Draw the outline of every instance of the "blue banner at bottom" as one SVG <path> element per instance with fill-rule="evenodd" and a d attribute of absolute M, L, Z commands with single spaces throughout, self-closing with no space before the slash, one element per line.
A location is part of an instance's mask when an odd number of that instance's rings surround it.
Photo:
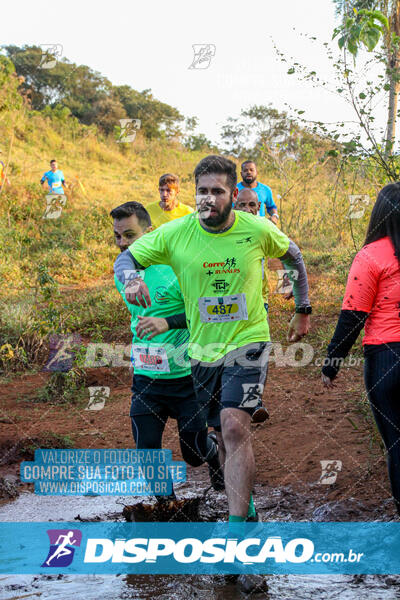
<path fill-rule="evenodd" d="M 101 523 L 11 522 L 0 524 L 0 573 L 17 574 L 59 573 L 82 574 L 119 574 L 124 573 L 147 574 L 223 574 L 248 572 L 266 574 L 400 574 L 400 523 L 353 522 L 341 523 L 285 522 L 236 524 L 218 523 L 126 523 L 105 522 Z"/>

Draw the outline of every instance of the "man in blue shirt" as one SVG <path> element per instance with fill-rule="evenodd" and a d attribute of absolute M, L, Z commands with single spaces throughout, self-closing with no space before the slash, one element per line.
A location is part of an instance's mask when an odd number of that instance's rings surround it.
<path fill-rule="evenodd" d="M 257 179 L 257 168 L 254 161 L 249 160 L 242 163 L 241 170 L 242 182 L 238 183 L 237 187 L 239 191 L 246 188 L 251 188 L 257 195 L 260 202 L 259 216 L 265 216 L 267 211 L 270 216 L 271 221 L 275 224 L 277 224 L 279 217 L 277 207 L 273 200 L 272 191 L 268 186 L 258 182 Z"/>
<path fill-rule="evenodd" d="M 46 179 L 48 184 L 49 189 L 49 193 L 54 194 L 64 194 L 64 190 L 62 186 L 65 185 L 65 181 L 63 172 L 58 169 L 57 162 L 54 158 L 50 162 L 51 170 L 45 172 L 43 176 L 40 181 L 42 185 Z"/>

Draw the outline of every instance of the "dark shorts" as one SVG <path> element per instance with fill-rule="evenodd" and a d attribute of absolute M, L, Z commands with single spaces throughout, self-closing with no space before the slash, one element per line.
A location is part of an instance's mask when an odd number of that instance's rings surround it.
<path fill-rule="evenodd" d="M 221 359 L 213 363 L 208 363 L 192 361 L 192 376 L 198 401 L 203 409 L 208 425 L 216 428 L 220 428 L 220 411 L 224 408 L 236 408 L 244 411 L 251 415 L 262 403 L 262 396 L 267 374 L 268 357 L 271 346 L 270 342 L 257 342 L 242 347 L 230 352 Z"/>
<path fill-rule="evenodd" d="M 170 417 L 176 419 L 180 427 L 188 431 L 200 431 L 207 426 L 205 418 L 204 411 L 200 407 L 194 390 L 192 376 L 183 377 L 172 379 L 155 379 L 141 375 L 134 375 L 132 387 L 132 400 L 130 412 L 130 416 L 147 415 L 155 415 L 164 418 Z"/>

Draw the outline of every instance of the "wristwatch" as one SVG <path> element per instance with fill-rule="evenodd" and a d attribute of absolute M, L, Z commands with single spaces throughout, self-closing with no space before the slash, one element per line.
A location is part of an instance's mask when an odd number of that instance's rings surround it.
<path fill-rule="evenodd" d="M 295 308 L 295 313 L 308 315 L 312 313 L 312 307 L 311 305 L 308 305 L 304 306 L 300 306 Z"/>

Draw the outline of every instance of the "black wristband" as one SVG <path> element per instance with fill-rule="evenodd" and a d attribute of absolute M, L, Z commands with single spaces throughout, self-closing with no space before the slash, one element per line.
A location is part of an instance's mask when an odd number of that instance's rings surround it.
<path fill-rule="evenodd" d="M 165 319 L 167 322 L 169 329 L 187 329 L 186 316 L 185 312 L 182 313 L 165 317 Z"/>
<path fill-rule="evenodd" d="M 300 314 L 304 314 L 308 315 L 312 313 L 312 309 L 311 305 L 306 305 L 308 306 L 299 306 L 295 308 L 295 313 Z"/>

